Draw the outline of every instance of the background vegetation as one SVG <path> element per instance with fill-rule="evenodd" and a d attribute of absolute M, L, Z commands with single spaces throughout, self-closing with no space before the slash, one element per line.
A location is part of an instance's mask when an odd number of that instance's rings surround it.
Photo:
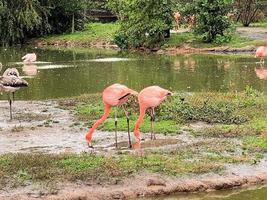
<path fill-rule="evenodd" d="M 249 26 L 253 22 L 258 22 L 266 17 L 267 9 L 267 4 L 266 0 L 192 0 L 188 1 L 182 0 L 143 0 L 139 1 L 135 0 L 39 0 L 15 0 L 11 1 L 7 0 L 0 0 L 0 25 L 1 45 L 5 46 L 25 43 L 29 38 L 44 36 L 54 34 L 73 33 L 77 30 L 83 30 L 85 23 L 99 20 L 104 22 L 118 20 L 118 31 L 114 34 L 112 39 L 121 49 L 145 47 L 150 48 L 158 47 L 165 43 L 174 22 L 173 15 L 174 11 L 179 11 L 182 15 L 181 24 L 187 25 L 186 17 L 194 16 L 196 23 L 192 28 L 197 37 L 201 37 L 204 42 L 213 43 L 222 43 L 229 42 L 234 31 L 231 27 L 233 23 L 241 23 L 245 26 Z"/>

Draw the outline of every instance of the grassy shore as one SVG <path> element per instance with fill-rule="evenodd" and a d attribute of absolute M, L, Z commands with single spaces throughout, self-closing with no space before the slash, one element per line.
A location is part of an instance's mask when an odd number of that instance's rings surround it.
<path fill-rule="evenodd" d="M 115 23 L 109 23 L 105 24 L 99 23 L 91 23 L 86 25 L 84 31 L 76 32 L 72 34 L 54 35 L 42 38 L 36 39 L 43 44 L 65 46 L 63 45 L 80 46 L 87 46 L 101 44 L 101 45 L 110 44 L 114 45 L 113 39 L 114 35 L 119 28 L 119 24 Z M 249 38 L 242 37 L 236 33 L 233 35 L 232 40 L 228 43 L 218 45 L 214 43 L 208 44 L 210 43 L 204 43 L 201 39 L 201 37 L 190 32 L 182 32 L 180 33 L 175 33 L 171 34 L 171 37 L 162 43 L 162 48 L 171 48 L 175 47 L 177 48 L 185 46 L 189 47 L 188 46 L 196 48 L 208 48 L 222 46 L 227 46 L 233 48 L 240 48 L 252 45 L 258 46 L 262 44 L 262 42 L 258 40 L 249 39 Z M 252 24 L 256 26 L 256 24 Z M 262 24 L 257 25 L 259 26 Z"/>
<path fill-rule="evenodd" d="M 67 42 L 75 43 L 80 44 L 86 43 L 87 44 L 94 42 L 94 43 L 98 42 L 107 43 L 112 43 L 113 37 L 116 31 L 118 30 L 119 26 L 117 23 L 108 23 L 104 24 L 100 23 L 90 23 L 85 25 L 85 27 L 84 31 L 78 31 L 72 34 L 71 33 L 67 34 L 57 35 L 53 35 L 37 39 L 40 41 L 44 43 L 51 43 L 58 42 L 59 44 Z"/>

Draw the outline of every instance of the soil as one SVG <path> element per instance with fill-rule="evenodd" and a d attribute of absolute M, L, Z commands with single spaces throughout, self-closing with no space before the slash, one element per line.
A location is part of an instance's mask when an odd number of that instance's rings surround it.
<path fill-rule="evenodd" d="M 57 183 L 54 188 L 48 190 L 39 185 L 27 185 L 23 187 L 15 188 L 6 188 L 0 191 L 0 200 L 19 199 L 49 199 L 53 200 L 58 199 L 91 199 L 126 199 L 147 196 L 161 195 L 179 192 L 191 192 L 217 190 L 232 188 L 256 184 L 262 184 L 267 182 L 267 156 L 257 164 L 253 165 L 246 164 L 232 165 L 228 165 L 224 171 L 218 174 L 214 173 L 207 173 L 199 175 L 188 175 L 177 177 L 171 177 L 145 172 L 141 172 L 120 182 L 109 185 L 87 185 L 83 182 L 69 183 Z M 108 155 L 117 153 L 114 142 L 114 133 L 110 132 L 97 131 L 94 135 L 95 145 L 95 149 L 89 149 L 84 137 L 87 129 L 75 121 L 74 114 L 70 111 L 59 108 L 56 101 L 16 101 L 13 106 L 14 118 L 11 122 L 9 119 L 9 107 L 7 101 L 0 101 L 0 154 L 23 152 L 66 153 L 79 153 L 84 152 Z M 157 140 L 153 141 L 149 140 L 150 134 L 144 134 L 145 141 L 142 142 L 141 149 L 128 149 L 127 137 L 127 133 L 119 132 L 119 150 L 133 153 L 142 154 L 145 149 L 160 149 L 177 148 L 177 145 L 185 145 L 197 141 L 204 140 L 204 138 L 196 138 L 185 132 L 175 136 L 171 136 L 157 135 Z M 209 126 L 204 123 L 192 124 L 192 128 L 196 129 Z M 233 142 L 237 142 L 233 138 Z"/>

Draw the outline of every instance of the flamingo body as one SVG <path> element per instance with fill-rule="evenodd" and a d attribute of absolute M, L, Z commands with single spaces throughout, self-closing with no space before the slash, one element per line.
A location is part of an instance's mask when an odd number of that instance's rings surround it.
<path fill-rule="evenodd" d="M 258 57 L 262 59 L 267 56 L 267 46 L 261 46 L 257 48 L 255 55 L 256 59 Z"/>
<path fill-rule="evenodd" d="M 22 57 L 23 62 L 27 63 L 31 63 L 36 61 L 37 57 L 35 53 L 30 53 L 26 54 L 26 55 Z"/>
<path fill-rule="evenodd" d="M 148 108 L 152 108 L 153 109 L 161 104 L 161 102 L 165 100 L 167 97 L 168 96 L 172 95 L 173 94 L 169 91 L 158 86 L 152 86 L 145 88 L 138 94 L 138 98 L 140 113 L 135 125 L 134 133 L 135 137 L 138 141 L 140 141 L 140 137 L 139 128 L 145 115 L 145 113 Z"/>
<path fill-rule="evenodd" d="M 104 112 L 101 118 L 96 121 L 86 135 L 86 139 L 88 142 L 90 147 L 91 145 L 92 137 L 93 133 L 97 127 L 103 123 L 107 118 L 109 114 L 111 107 L 116 106 L 118 106 L 126 102 L 127 102 L 129 96 L 131 95 L 135 95 L 139 94 L 137 92 L 133 90 L 128 88 L 127 86 L 119 84 L 114 84 L 110 86 L 106 88 L 105 88 L 102 94 L 102 98 L 104 106 Z"/>
<path fill-rule="evenodd" d="M 139 103 L 140 107 L 144 108 L 146 109 L 151 107 L 155 107 L 159 106 L 161 102 L 165 100 L 167 97 L 169 93 L 170 96 L 171 92 L 162 88 L 158 86 L 151 86 L 146 88 L 145 88 L 139 93 L 138 98 Z"/>
<path fill-rule="evenodd" d="M 28 86 L 28 82 L 23 79 L 19 77 L 19 73 L 17 69 L 15 68 L 8 68 L 3 74 L 3 76 L 0 76 L 0 84 L 4 87 L 13 87 L 14 89 L 18 89 L 19 87 Z"/>
<path fill-rule="evenodd" d="M 137 92 L 134 91 L 128 88 L 127 86 L 119 84 L 114 84 L 104 89 L 102 96 L 102 97 L 104 104 L 111 106 L 118 106 L 126 102 L 127 102 L 128 98 L 130 94 L 137 95 Z"/>
<path fill-rule="evenodd" d="M 14 100 L 14 95 L 15 91 L 19 89 L 20 87 L 24 87 L 28 86 L 28 82 L 23 79 L 19 77 L 19 73 L 17 69 L 15 68 L 8 68 L 3 74 L 3 76 L 0 76 L 0 92 L 4 92 L 9 93 L 10 114 L 10 119 L 12 119 L 12 108 L 11 110 L 12 101 L 10 97 L 10 93 L 14 94 L 13 95 L 13 102 Z"/>

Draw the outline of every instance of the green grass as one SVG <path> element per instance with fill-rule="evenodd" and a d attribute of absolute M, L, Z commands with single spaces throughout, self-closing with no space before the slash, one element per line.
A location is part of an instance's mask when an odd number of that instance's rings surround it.
<path fill-rule="evenodd" d="M 267 28 L 267 18 L 265 18 L 265 19 L 259 22 L 251 23 L 250 26 L 253 27 L 258 27 Z"/>
<path fill-rule="evenodd" d="M 118 29 L 119 25 L 115 23 L 108 23 L 104 24 L 100 23 L 89 23 L 85 25 L 85 29 L 86 30 L 73 33 L 58 35 L 54 35 L 46 37 L 39 39 L 45 42 L 62 41 L 68 41 L 80 43 L 87 43 L 100 41 L 111 42 L 115 33 Z"/>
<path fill-rule="evenodd" d="M 209 48 L 221 46 L 225 46 L 235 48 L 239 48 L 248 46 L 253 45 L 258 46 L 263 44 L 263 41 L 255 40 L 239 36 L 238 34 L 234 34 L 230 42 L 228 43 L 223 43 L 219 45 L 214 43 L 205 43 L 201 40 L 201 36 L 193 34 L 194 33 L 189 32 L 185 32 L 176 34 L 178 33 L 171 34 L 171 35 L 170 39 L 166 40 L 166 43 L 162 46 L 166 48 L 169 47 L 181 47 L 186 45 L 187 46 L 198 48 Z"/>
<path fill-rule="evenodd" d="M 248 136 L 243 139 L 243 148 L 251 151 L 262 152 L 267 152 L 267 137 L 261 136 Z"/>
<path fill-rule="evenodd" d="M 161 134 L 175 133 L 175 134 L 179 133 L 180 128 L 178 124 L 174 121 L 170 120 L 163 120 L 161 121 L 156 121 L 154 126 L 155 130 L 154 129 L 155 133 L 163 133 Z M 146 117 L 142 122 L 140 129 L 141 132 L 148 133 L 150 132 L 150 123 L 151 125 L 150 118 L 148 117 Z M 109 131 L 114 131 L 114 127 L 115 127 L 113 118 L 104 123 L 100 129 L 102 130 Z M 123 131 L 127 131 L 127 125 L 126 118 L 119 118 L 118 121 L 118 130 Z M 133 130 L 135 125 L 136 117 L 132 117 L 130 121 L 130 130 Z"/>
<path fill-rule="evenodd" d="M 141 172 L 159 173 L 170 176 L 176 176 L 194 173 L 196 174 L 222 170 L 225 163 L 242 162 L 245 160 L 244 159 L 233 157 L 227 157 L 218 154 L 217 157 L 211 156 L 204 156 L 198 159 L 199 153 L 195 154 L 193 159 L 188 159 L 177 150 L 171 154 L 161 153 L 148 153 L 144 156 L 125 154 L 119 156 L 113 157 L 96 155 L 84 154 L 79 155 L 75 154 L 8 154 L 0 156 L 0 189 L 4 187 L 8 184 L 14 187 L 21 186 L 31 183 L 58 182 L 67 181 L 71 182 L 82 181 L 89 183 L 100 184 L 111 184 L 115 181 L 119 181 L 131 175 Z"/>
<path fill-rule="evenodd" d="M 239 93 L 207 93 L 181 94 L 177 94 L 161 104 L 156 110 L 156 115 L 155 132 L 160 133 L 180 133 L 180 127 L 192 122 L 199 121 L 217 125 L 209 129 L 204 129 L 200 135 L 211 135 L 215 136 L 221 135 L 228 136 L 257 135 L 264 131 L 267 127 L 266 121 L 267 113 L 263 111 L 267 109 L 267 102 L 266 97 L 253 88 L 247 87 L 246 91 Z M 97 94 L 92 95 L 85 95 L 71 99 L 65 100 L 60 100 L 59 103 L 62 108 L 74 110 L 77 120 L 84 122 L 90 127 L 94 122 L 102 116 L 103 110 L 101 95 Z M 139 113 L 138 105 L 134 96 L 126 106 L 130 116 L 130 130 L 133 130 L 135 122 Z M 117 108 L 118 128 L 121 131 L 127 131 L 127 126 L 124 112 L 121 108 Z M 114 122 L 115 108 L 112 108 L 108 120 L 99 129 L 110 131 L 114 131 Z M 141 132 L 150 132 L 150 118 L 148 112 L 141 126 Z"/>

